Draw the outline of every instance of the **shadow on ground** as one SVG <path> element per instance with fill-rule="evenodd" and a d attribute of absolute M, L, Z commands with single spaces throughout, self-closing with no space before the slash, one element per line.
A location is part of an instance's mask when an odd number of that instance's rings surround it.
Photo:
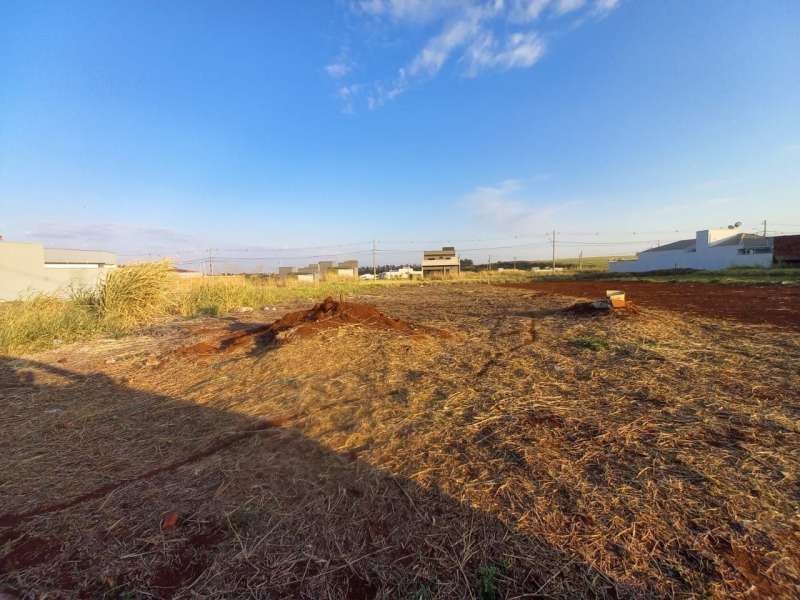
<path fill-rule="evenodd" d="M 0 357 L 1 419 L 4 431 L 0 452 L 0 589 L 17 597 L 139 598 L 214 597 L 370 599 L 635 597 L 637 593 L 613 581 L 581 560 L 438 491 L 386 473 L 359 459 L 356 453 L 342 455 L 301 434 L 302 415 L 245 415 L 138 390 L 101 373 L 82 374 L 39 362 Z M 172 512 L 178 513 L 177 523 L 171 527 Z"/>

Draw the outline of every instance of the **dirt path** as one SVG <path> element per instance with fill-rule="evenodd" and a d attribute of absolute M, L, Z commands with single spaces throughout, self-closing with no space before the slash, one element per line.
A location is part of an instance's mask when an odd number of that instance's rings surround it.
<path fill-rule="evenodd" d="M 704 283 L 667 283 L 612 281 L 552 281 L 527 284 L 509 284 L 507 286 L 579 297 L 603 297 L 607 289 L 620 289 L 625 291 L 627 299 L 643 306 L 690 313 L 706 317 L 736 320 L 747 323 L 776 325 L 800 330 L 800 286 L 756 285 L 735 285 Z"/>

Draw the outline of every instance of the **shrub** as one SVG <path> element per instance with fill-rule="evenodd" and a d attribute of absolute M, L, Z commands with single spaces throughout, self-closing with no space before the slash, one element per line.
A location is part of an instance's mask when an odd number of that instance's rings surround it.
<path fill-rule="evenodd" d="M 0 352 L 8 352 L 24 350 L 35 350 L 92 336 L 100 330 L 100 324 L 96 308 L 89 303 L 59 299 L 52 296 L 38 294 L 17 302 L 11 302 L 0 306 Z"/>
<path fill-rule="evenodd" d="M 608 342 L 602 338 L 588 337 L 579 337 L 571 340 L 570 344 L 577 348 L 588 349 L 593 351 L 597 351 L 608 348 Z"/>
<path fill-rule="evenodd" d="M 167 291 L 170 280 L 171 264 L 167 261 L 158 261 L 122 267 L 110 272 L 97 291 L 96 304 L 106 326 L 113 331 L 127 331 L 167 313 Z"/>

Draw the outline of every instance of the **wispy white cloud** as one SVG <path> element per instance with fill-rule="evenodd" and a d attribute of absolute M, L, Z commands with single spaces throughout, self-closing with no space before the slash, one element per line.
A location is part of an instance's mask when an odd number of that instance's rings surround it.
<path fill-rule="evenodd" d="M 563 15 L 581 9 L 585 4 L 587 0 L 559 0 L 555 3 L 554 10 L 558 15 Z"/>
<path fill-rule="evenodd" d="M 511 0 L 510 7 L 509 16 L 512 21 L 518 23 L 528 23 L 536 20 L 546 12 L 550 11 L 557 16 L 561 16 L 573 12 L 580 10 L 586 6 L 588 0 Z M 596 0 L 597 5 L 607 5 L 616 4 L 616 0 Z"/>
<path fill-rule="evenodd" d="M 511 0 L 509 15 L 510 20 L 515 23 L 528 23 L 538 19 L 545 10 L 551 4 L 551 0 Z"/>
<path fill-rule="evenodd" d="M 454 50 L 460 46 L 477 33 L 482 16 L 481 11 L 470 11 L 467 15 L 451 24 L 438 35 L 431 39 L 402 73 L 407 77 L 415 77 L 421 75 L 433 75 L 437 73 Z"/>
<path fill-rule="evenodd" d="M 546 43 L 542 35 L 531 27 L 546 11 L 550 19 L 565 19 L 572 14 L 576 14 L 573 24 L 582 22 L 593 15 L 600 19 L 618 6 L 620 0 L 352 0 L 351 5 L 357 13 L 375 18 L 408 24 L 441 22 L 440 28 L 406 64 L 398 69 L 393 77 L 378 80 L 366 86 L 364 96 L 370 109 L 378 108 L 402 94 L 416 84 L 434 78 L 451 61 L 463 67 L 463 75 L 472 77 L 489 70 L 508 70 L 514 68 L 529 68 L 536 64 L 545 53 Z M 348 63 L 336 60 L 326 68 L 332 77 L 341 78 L 349 73 Z"/>
<path fill-rule="evenodd" d="M 327 75 L 334 79 L 340 79 L 348 75 L 353 71 L 354 65 L 350 55 L 350 50 L 349 45 L 345 44 L 341 48 L 337 56 L 327 65 L 324 68 Z"/>
<path fill-rule="evenodd" d="M 495 185 L 478 187 L 463 198 L 463 202 L 474 217 L 482 222 L 494 225 L 497 229 L 517 234 L 543 231 L 552 226 L 554 217 L 560 212 L 580 204 L 574 201 L 556 202 L 538 202 L 518 197 L 524 190 L 524 183 L 517 179 L 508 179 Z"/>
<path fill-rule="evenodd" d="M 346 114 L 352 114 L 354 111 L 354 103 L 356 98 L 361 91 L 363 86 L 359 84 L 353 84 L 349 85 L 344 85 L 338 88 L 337 95 L 342 103 L 342 112 Z"/>
<path fill-rule="evenodd" d="M 485 13 L 479 9 L 471 9 L 457 19 L 449 23 L 440 33 L 429 40 L 423 49 L 419 51 L 409 64 L 399 69 L 396 78 L 388 85 L 377 82 L 372 93 L 368 96 L 368 105 L 370 109 L 376 108 L 393 99 L 403 92 L 416 80 L 435 76 L 441 69 L 452 53 L 476 35 L 479 30 L 481 21 L 485 18 Z"/>
<path fill-rule="evenodd" d="M 516 33 L 508 36 L 503 46 L 499 46 L 493 35 L 489 33 L 485 34 L 471 44 L 464 56 L 464 60 L 468 63 L 467 74 L 473 76 L 486 69 L 495 68 L 505 69 L 516 68 L 526 68 L 532 66 L 543 56 L 545 49 L 545 44 L 538 34 L 534 32 Z"/>
<path fill-rule="evenodd" d="M 336 61 L 326 65 L 325 70 L 328 75 L 334 78 L 340 78 L 345 76 L 351 72 L 352 68 L 349 64 L 344 61 Z"/>
<path fill-rule="evenodd" d="M 358 0 L 353 5 L 356 10 L 368 15 L 378 17 L 389 17 L 397 21 L 424 22 L 440 16 L 446 12 L 458 8 L 466 3 L 462 0 Z"/>
<path fill-rule="evenodd" d="M 615 9 L 619 6 L 621 0 L 595 0 L 594 7 L 594 12 L 597 14 L 605 14 L 609 13 Z"/>

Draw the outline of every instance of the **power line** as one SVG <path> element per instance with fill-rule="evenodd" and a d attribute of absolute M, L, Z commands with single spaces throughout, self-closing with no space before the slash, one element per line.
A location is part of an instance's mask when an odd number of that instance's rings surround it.
<path fill-rule="evenodd" d="M 209 259 L 217 260 L 238 261 L 257 261 L 280 260 L 300 260 L 320 258 L 332 258 L 344 256 L 367 255 L 371 252 L 368 250 L 356 252 L 343 252 L 332 254 L 316 254 L 300 256 L 284 256 L 286 255 L 276 256 L 246 257 L 235 257 L 214 255 L 209 257 Z"/>
<path fill-rule="evenodd" d="M 481 238 L 438 240 L 374 240 L 367 242 L 332 243 L 323 245 L 274 248 L 255 246 L 243 248 L 209 248 L 206 255 L 192 256 L 199 249 L 185 250 L 189 258 L 180 258 L 181 251 L 175 250 L 171 253 L 155 253 L 151 250 L 146 252 L 118 254 L 125 257 L 148 258 L 177 255 L 174 261 L 176 265 L 208 265 L 208 270 L 213 273 L 214 261 L 241 262 L 268 261 L 317 260 L 330 258 L 371 256 L 373 265 L 377 268 L 377 256 L 420 254 L 424 249 L 416 246 L 438 243 L 450 244 L 474 242 L 474 246 L 458 249 L 461 255 L 489 252 L 550 247 L 553 256 L 557 249 L 573 247 L 652 246 L 670 242 L 671 240 L 643 238 L 639 236 L 658 234 L 674 234 L 695 230 L 664 229 L 659 231 L 603 232 L 552 231 L 544 233 L 524 235 L 512 235 L 500 238 Z M 760 228 L 752 228 L 760 234 L 792 234 L 797 232 L 778 229 L 762 229 L 763 221 Z M 773 227 L 800 228 L 800 225 L 776 224 L 770 223 Z M 310 252 L 316 250 L 341 249 L 334 252 Z M 614 235 L 619 237 L 614 241 L 600 238 Z M 585 239 L 570 239 L 570 236 L 585 236 Z M 390 247 L 380 247 L 378 243 L 385 243 Z M 236 253 L 233 257 L 226 253 Z"/>
<path fill-rule="evenodd" d="M 371 241 L 364 241 L 360 242 L 334 243 L 314 246 L 270 247 L 255 246 L 240 248 L 231 248 L 227 247 L 219 248 L 211 248 L 216 252 L 247 252 L 251 251 L 270 252 L 292 251 L 303 250 L 307 250 L 348 247 L 369 245 Z"/>

